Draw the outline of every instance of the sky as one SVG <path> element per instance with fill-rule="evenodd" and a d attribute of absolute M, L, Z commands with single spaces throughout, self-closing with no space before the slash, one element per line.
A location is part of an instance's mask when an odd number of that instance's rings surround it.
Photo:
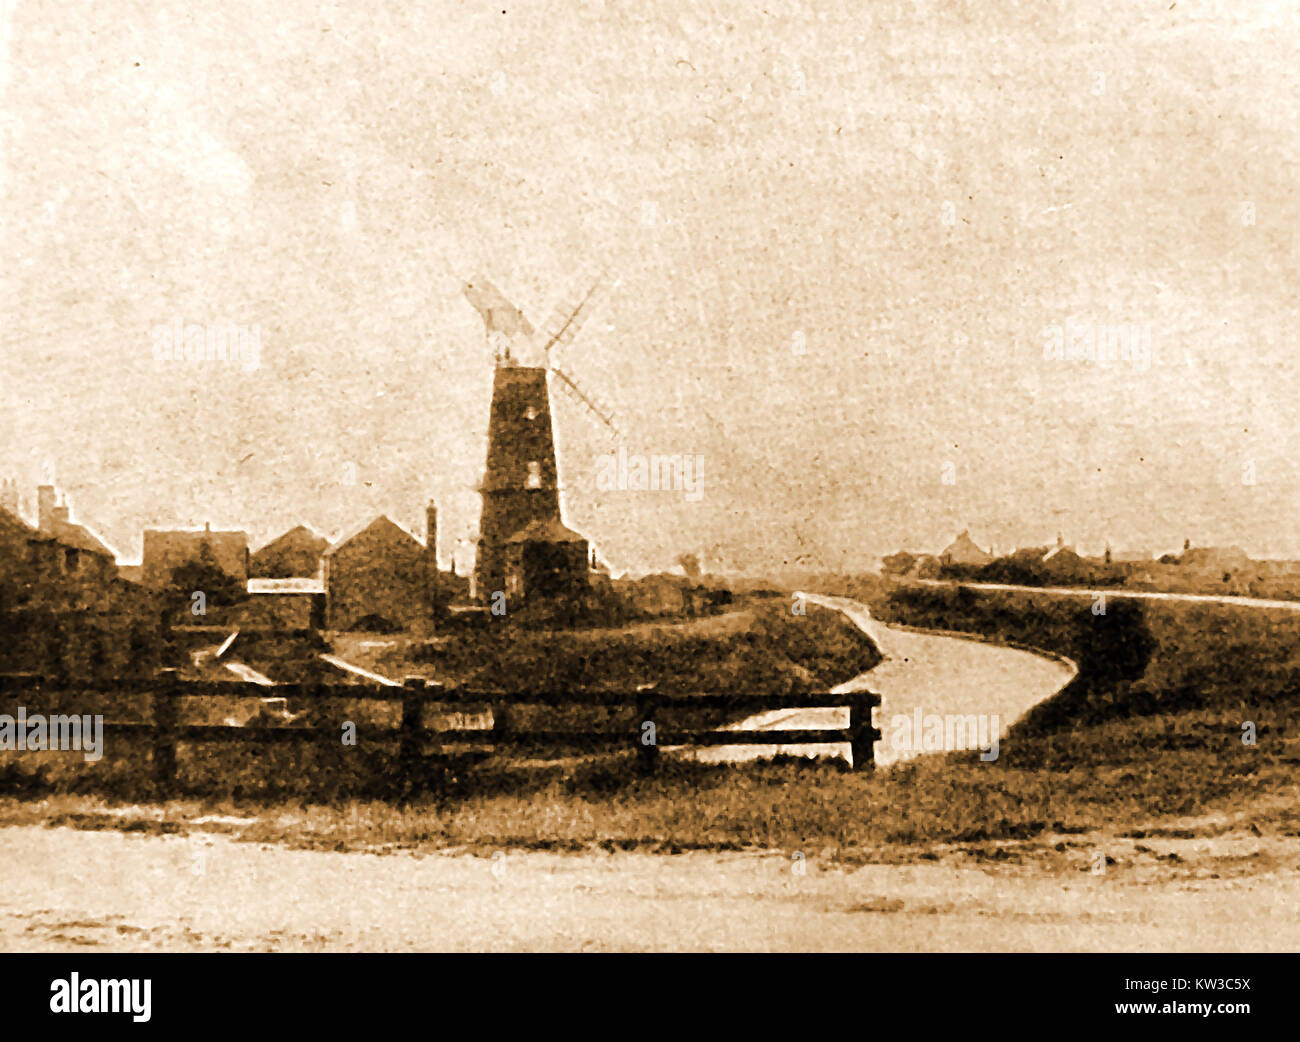
<path fill-rule="evenodd" d="M 996 551 L 1056 541 L 1127 550 L 1235 543 L 1260 556 L 1300 555 L 1300 360 L 1296 357 L 1300 8 L 1290 3 L 1109 0 L 923 0 L 864 4 L 335 2 L 4 0 L 0 29 L 0 302 L 0 470 L 22 484 L 30 512 L 36 484 L 51 475 L 124 560 L 138 559 L 144 527 L 243 527 L 257 546 L 301 521 L 330 536 L 382 512 L 421 535 L 426 502 L 439 503 L 441 558 L 466 565 L 477 522 L 493 364 L 483 325 L 461 284 L 483 274 L 538 326 L 603 273 L 585 324 L 557 361 L 616 418 L 617 436 L 552 387 L 565 517 L 618 569 L 660 569 L 689 551 L 717 570 L 862 569 L 898 547 L 936 552 L 964 528 Z M 256 331 L 257 365 L 157 359 L 157 330 L 176 322 Z M 699 462 L 698 491 L 603 488 L 601 458 L 620 448 L 631 456 L 686 454 Z M 1082 349 L 1114 327 L 1138 328 L 1125 358 L 1087 358 Z M 1054 325 L 1075 350 L 1050 350 Z"/>

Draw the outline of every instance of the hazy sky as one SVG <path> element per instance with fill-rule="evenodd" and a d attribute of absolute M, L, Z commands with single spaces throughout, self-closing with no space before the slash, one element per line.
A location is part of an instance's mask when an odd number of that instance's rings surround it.
<path fill-rule="evenodd" d="M 0 466 L 29 492 L 51 466 L 80 517 L 133 559 L 144 526 L 241 525 L 259 543 L 302 520 L 331 535 L 381 511 L 421 533 L 426 499 L 440 502 L 443 561 L 476 524 L 492 369 L 482 325 L 459 283 L 482 271 L 539 325 L 599 267 L 608 273 L 591 318 L 560 361 L 615 412 L 627 452 L 700 454 L 702 495 L 599 489 L 597 457 L 618 443 L 558 391 L 553 394 L 566 516 L 619 567 L 656 567 L 691 549 L 716 566 L 856 567 L 899 546 L 937 550 L 964 526 L 999 550 L 1056 538 L 1120 549 L 1234 542 L 1260 553 L 1300 555 L 1300 361 L 1296 354 L 1300 7 L 1293 3 L 1103 0 L 826 3 L 528 3 L 5 0 L 1 179 L 4 243 Z M 153 329 L 173 321 L 258 326 L 261 367 L 155 361 Z M 1127 325 L 1150 331 L 1151 364 L 1044 358 L 1045 327 Z"/>

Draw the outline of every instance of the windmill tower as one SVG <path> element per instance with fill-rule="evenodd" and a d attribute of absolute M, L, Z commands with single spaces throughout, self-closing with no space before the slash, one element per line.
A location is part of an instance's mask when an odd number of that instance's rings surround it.
<path fill-rule="evenodd" d="M 564 389 L 610 430 L 615 430 L 611 416 L 570 375 L 551 363 L 552 349 L 571 342 L 580 327 L 596 284 L 573 307 L 557 309 L 541 336 L 542 366 L 521 365 L 518 359 L 536 333 L 526 318 L 487 280 L 479 277 L 465 285 L 465 295 L 480 313 L 494 354 L 495 368 L 489 421 L 486 471 L 480 490 L 482 507 L 474 584 L 480 597 L 510 588 L 510 541 L 526 529 L 558 541 L 582 541 L 563 526 L 550 402 L 548 376 L 554 375 Z M 581 559 L 586 560 L 588 549 L 584 546 Z"/>

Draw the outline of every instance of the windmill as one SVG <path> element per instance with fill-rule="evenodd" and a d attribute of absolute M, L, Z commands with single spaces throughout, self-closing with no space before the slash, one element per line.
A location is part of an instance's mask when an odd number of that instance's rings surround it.
<path fill-rule="evenodd" d="M 548 581 L 578 587 L 587 581 L 589 545 L 585 538 L 565 527 L 561 516 L 560 491 L 550 403 L 550 383 L 555 382 L 605 428 L 617 435 L 612 414 L 554 361 L 553 352 L 572 342 L 587 315 L 600 280 L 596 278 L 578 301 L 558 307 L 539 334 L 522 312 L 484 277 L 465 284 L 464 293 L 482 317 L 489 342 L 494 345 L 495 369 L 489 420 L 486 465 L 479 491 L 482 501 L 475 584 L 478 591 L 503 591 L 522 580 L 518 567 L 523 547 L 548 546 L 554 559 L 564 561 L 562 568 L 547 566 Z M 525 349 L 534 361 L 541 355 L 544 365 L 523 364 L 517 359 Z"/>

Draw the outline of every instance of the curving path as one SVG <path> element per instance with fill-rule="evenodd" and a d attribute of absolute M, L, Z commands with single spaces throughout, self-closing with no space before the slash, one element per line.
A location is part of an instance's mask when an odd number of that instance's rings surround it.
<path fill-rule="evenodd" d="M 923 736 L 927 717 L 972 714 L 984 717 L 990 734 L 995 724 L 999 738 L 1028 709 L 1054 694 L 1073 678 L 1077 669 L 1065 660 L 968 638 L 889 627 L 874 619 L 865 605 L 846 599 L 805 593 L 808 602 L 842 612 L 870 638 L 884 657 L 876 667 L 831 690 L 836 693 L 869 690 L 882 695 L 882 704 L 875 712 L 875 723 L 883 734 L 875 749 L 876 764 L 884 766 L 919 755 L 923 741 L 911 737 L 919 709 Z M 758 714 L 732 725 L 731 729 L 746 731 L 847 728 L 848 708 L 781 710 Z M 848 745 L 765 745 L 759 744 L 692 750 L 687 754 L 708 762 L 760 758 L 780 752 L 798 755 L 836 755 L 850 760 Z M 907 718 L 906 729 L 898 718 Z"/>

